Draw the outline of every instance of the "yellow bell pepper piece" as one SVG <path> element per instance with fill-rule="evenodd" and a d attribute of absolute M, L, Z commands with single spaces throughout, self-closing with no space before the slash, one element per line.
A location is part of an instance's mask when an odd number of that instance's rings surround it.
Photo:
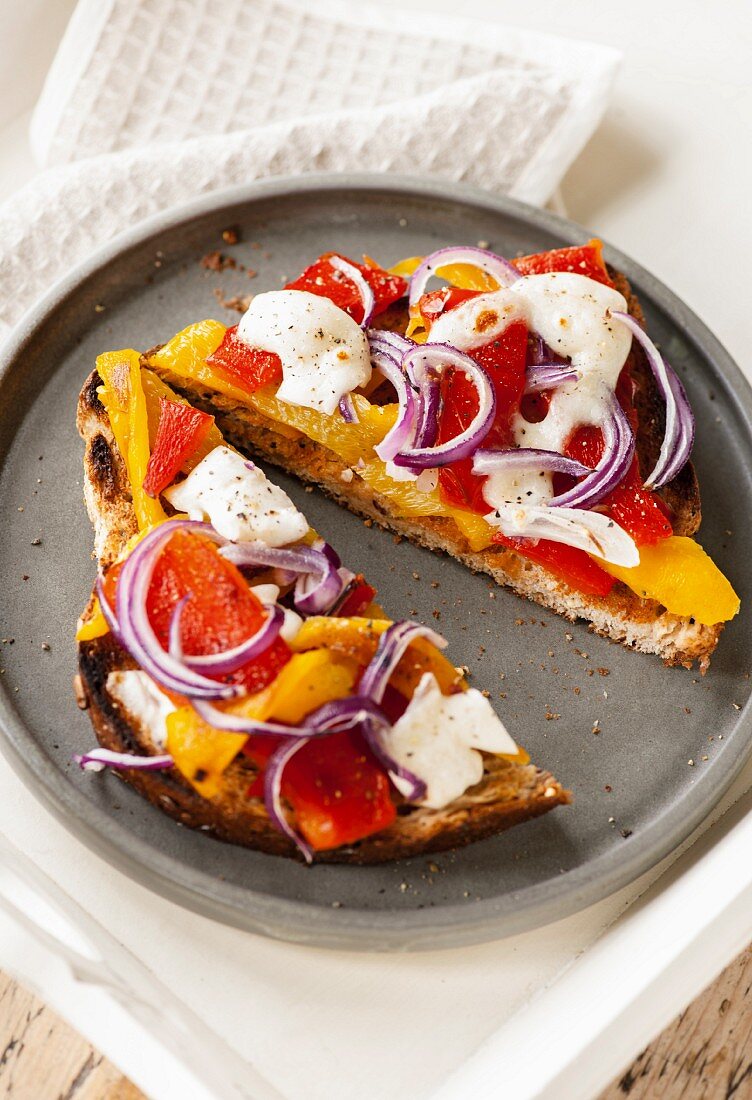
<path fill-rule="evenodd" d="M 352 398 L 359 423 L 352 424 L 345 422 L 338 412 L 330 416 L 315 410 L 292 405 L 277 398 L 270 388 L 266 387 L 246 396 L 246 403 L 264 415 L 277 422 L 292 426 L 308 437 L 329 448 L 349 465 L 355 465 L 361 457 L 367 461 L 372 455 L 373 447 L 381 441 L 394 424 L 398 409 L 396 404 L 381 406 L 372 405 L 363 395 L 353 394 Z"/>
<path fill-rule="evenodd" d="M 654 545 L 640 547 L 640 564 L 631 568 L 625 568 L 597 559 L 597 564 L 625 584 L 641 597 L 656 600 L 674 614 L 684 617 L 690 617 L 700 624 L 713 625 L 733 618 L 739 610 L 740 601 L 731 584 L 700 545 L 693 539 L 681 536 L 673 536 Z"/>
<path fill-rule="evenodd" d="M 212 798 L 220 792 L 222 774 L 241 750 L 247 739 L 246 735 L 230 733 L 214 729 L 205 723 L 190 706 L 183 706 L 168 714 L 166 722 L 167 731 L 166 750 L 172 755 L 176 769 L 203 797 Z"/>
<path fill-rule="evenodd" d="M 392 625 L 389 619 L 370 619 L 361 617 L 343 618 L 331 616 L 311 616 L 304 623 L 290 645 L 297 652 L 310 650 L 336 653 L 352 658 L 359 666 L 367 665 L 375 653 L 380 636 Z M 459 686 L 465 689 L 466 685 L 461 674 L 427 639 L 417 638 L 410 646 L 392 676 L 391 683 L 407 697 L 411 697 L 423 674 L 428 671 L 433 672 L 442 691 L 448 693 Z"/>
<path fill-rule="evenodd" d="M 92 605 L 92 612 L 88 619 L 79 618 L 75 637 L 76 642 L 92 640 L 109 633 L 109 627 L 104 617 L 98 597 L 94 597 Z"/>
<path fill-rule="evenodd" d="M 358 669 L 352 659 L 323 650 L 294 654 L 270 686 L 258 693 L 225 707 L 226 711 L 237 716 L 263 721 L 274 720 L 295 725 L 301 723 L 309 713 L 328 702 L 348 696 L 353 691 Z M 241 750 L 247 739 L 247 735 L 229 733 L 212 728 L 202 721 L 191 707 L 181 707 L 167 717 L 167 750 L 173 757 L 177 769 L 199 793 L 210 799 L 220 792 L 222 774 Z"/>
<path fill-rule="evenodd" d="M 423 256 L 414 256 L 403 259 L 388 269 L 389 273 L 400 276 L 404 278 L 409 278 L 421 264 L 424 258 Z"/>
<path fill-rule="evenodd" d="M 150 366 L 178 379 L 189 379 L 244 404 L 248 401 L 248 393 L 228 380 L 219 372 L 214 370 L 204 361 L 220 346 L 227 328 L 217 321 L 208 319 L 188 326 L 179 332 L 148 360 Z"/>
<path fill-rule="evenodd" d="M 115 439 L 125 462 L 132 493 L 133 504 L 139 528 L 143 530 L 166 519 L 166 515 L 159 502 L 149 497 L 142 489 L 150 454 L 148 424 L 145 396 L 141 381 L 140 356 L 135 350 L 126 350 L 101 354 L 97 360 L 97 370 L 105 385 L 98 392 L 108 414 Z"/>

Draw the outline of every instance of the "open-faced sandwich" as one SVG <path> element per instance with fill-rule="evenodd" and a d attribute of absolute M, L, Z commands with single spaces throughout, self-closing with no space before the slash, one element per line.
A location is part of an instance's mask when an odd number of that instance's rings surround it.
<path fill-rule="evenodd" d="M 111 768 L 179 822 L 268 853 L 361 864 L 455 847 L 497 832 L 570 801 L 557 779 L 535 767 L 514 742 L 482 693 L 468 686 L 461 671 L 443 656 L 444 640 L 427 626 L 387 619 L 365 577 L 349 572 L 285 493 L 224 439 L 213 418 L 174 393 L 133 350 L 103 354 L 79 396 L 78 425 L 85 442 L 85 493 L 99 566 L 96 588 L 79 625 L 79 700 L 90 712 L 100 747 L 75 759 L 86 769 Z M 212 322 L 182 337 L 181 362 L 193 354 L 195 371 L 204 365 L 208 340 L 232 363 L 234 339 Z M 374 439 L 381 439 L 395 422 L 394 411 L 364 402 Z M 280 425 L 279 437 L 308 444 L 299 432 Z"/>
<path fill-rule="evenodd" d="M 426 546 L 445 551 L 569 619 L 582 617 L 600 634 L 673 663 L 706 668 L 724 624 L 740 606 L 732 587 L 694 538 L 700 522 L 700 497 L 690 458 L 695 425 L 682 383 L 644 331 L 642 312 L 624 276 L 606 267 L 598 241 L 508 261 L 479 248 L 449 248 L 384 270 L 369 259 L 359 265 L 336 254 L 324 255 L 284 289 L 257 294 L 237 326 L 228 328 L 211 319 L 194 324 L 144 358 L 151 370 L 212 415 L 230 441 L 322 488 L 352 510 Z"/>

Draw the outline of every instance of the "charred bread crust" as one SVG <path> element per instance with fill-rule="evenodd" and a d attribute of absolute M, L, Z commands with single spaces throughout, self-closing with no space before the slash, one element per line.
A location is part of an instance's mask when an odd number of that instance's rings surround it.
<path fill-rule="evenodd" d="M 326 447 L 304 437 L 293 439 L 276 431 L 274 422 L 249 407 L 161 370 L 157 370 L 169 384 L 189 398 L 196 406 L 215 415 L 220 428 L 231 443 L 316 486 L 355 513 L 432 550 L 447 552 L 475 571 L 488 573 L 499 583 L 573 621 L 582 617 L 595 633 L 636 650 L 661 656 L 667 665 L 691 667 L 696 661 L 704 673 L 723 629 L 723 624 L 704 625 L 671 613 L 654 600 L 642 599 L 619 581 L 606 597 L 583 595 L 511 549 L 495 546 L 475 553 L 454 523 L 446 518 L 418 517 L 405 518 L 392 516 L 390 502 L 365 483 Z M 635 402 L 640 420 L 638 447 L 643 470 L 652 468 L 661 445 L 665 416 L 659 391 L 641 347 L 633 347 Z M 694 469 L 689 463 L 676 480 L 661 493 L 672 513 L 672 524 L 675 534 L 694 535 L 701 521 L 700 496 Z M 637 320 L 644 324 L 643 312 L 624 275 L 611 271 L 612 278 Z"/>
<path fill-rule="evenodd" d="M 317 862 L 371 864 L 456 848 L 491 835 L 571 801 L 571 796 L 554 777 L 531 764 L 522 765 L 485 754 L 485 779 L 448 807 L 439 811 L 400 804 L 396 821 L 387 829 L 352 846 L 315 854 Z M 270 854 L 301 858 L 295 846 L 271 824 L 261 799 L 248 797 L 247 792 L 257 772 L 249 759 L 240 756 L 226 769 L 221 794 L 211 799 L 204 798 L 174 769 L 157 772 L 116 772 L 117 777 L 129 783 L 154 805 L 185 826 L 198 829 L 214 837 Z M 136 526 L 123 462 L 112 437 L 106 414 L 95 392 L 100 380 L 94 371 L 80 393 L 77 423 L 85 442 L 85 498 L 105 565 L 117 559 Z M 87 708 L 100 746 L 119 752 L 154 753 L 156 749 L 147 730 L 108 693 L 107 684 L 109 673 L 138 667 L 110 634 L 78 644 L 80 706 Z M 92 614 L 93 599 L 84 617 Z"/>

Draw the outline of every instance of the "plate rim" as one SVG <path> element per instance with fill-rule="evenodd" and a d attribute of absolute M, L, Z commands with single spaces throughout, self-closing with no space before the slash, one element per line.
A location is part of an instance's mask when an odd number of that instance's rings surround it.
<path fill-rule="evenodd" d="M 470 945 L 530 930 L 570 915 L 615 893 L 675 851 L 713 810 L 752 753 L 752 696 L 736 719 L 739 732 L 722 776 L 707 770 L 694 785 L 691 812 L 682 812 L 685 798 L 655 819 L 646 830 L 624 844 L 619 862 L 605 852 L 560 877 L 523 888 L 510 897 L 522 906 L 509 909 L 510 895 L 428 910 L 325 909 L 321 904 L 288 899 L 217 880 L 199 868 L 182 863 L 141 840 L 94 802 L 83 801 L 72 783 L 60 784 L 60 772 L 40 767 L 48 759 L 12 705 L 4 687 L 0 691 L 0 749 L 22 781 L 64 827 L 103 859 L 142 885 L 195 912 L 248 931 L 306 945 L 351 950 L 428 950 Z M 26 310 L 5 341 L 0 356 L 0 383 L 44 322 L 93 275 L 148 239 L 225 208 L 265 200 L 337 191 L 390 193 L 393 198 L 432 199 L 512 217 L 580 244 L 593 235 L 573 221 L 509 197 L 494 195 L 475 186 L 433 179 L 372 173 L 324 173 L 301 176 L 278 176 L 211 192 L 157 213 L 122 232 L 81 261 Z M 719 376 L 752 440 L 752 388 L 736 363 L 704 322 L 682 300 L 639 264 L 604 240 L 605 254 L 667 314 Z"/>

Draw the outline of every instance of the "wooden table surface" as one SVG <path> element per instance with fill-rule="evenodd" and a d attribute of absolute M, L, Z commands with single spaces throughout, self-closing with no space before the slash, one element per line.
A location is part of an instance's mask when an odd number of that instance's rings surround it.
<path fill-rule="evenodd" d="M 752 1096 L 752 946 L 739 956 L 693 1004 L 666 1028 L 602 1094 L 599 1100 L 725 1100 L 746 1100 Z M 0 1098 L 19 1100 L 143 1100 L 142 1092 L 49 1008 L 0 971 Z"/>

